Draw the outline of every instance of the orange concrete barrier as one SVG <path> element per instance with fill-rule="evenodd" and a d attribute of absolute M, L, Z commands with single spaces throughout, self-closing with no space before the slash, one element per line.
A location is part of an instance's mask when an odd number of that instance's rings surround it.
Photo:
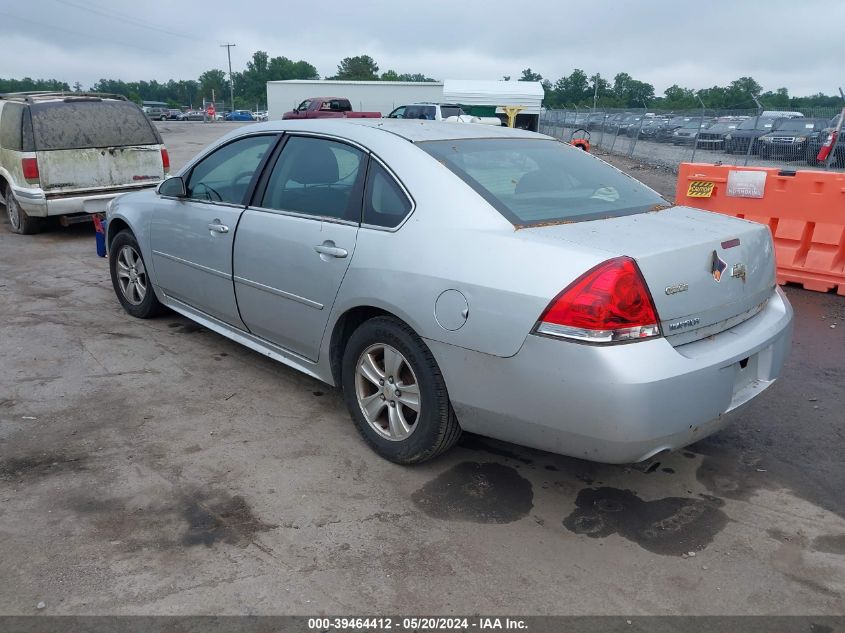
<path fill-rule="evenodd" d="M 811 170 L 799 171 L 693 163 L 680 163 L 675 204 L 699 208 L 766 224 L 770 227 L 776 250 L 778 283 L 794 282 L 802 284 L 806 289 L 825 292 L 835 288 L 839 295 L 845 295 L 845 173 Z"/>

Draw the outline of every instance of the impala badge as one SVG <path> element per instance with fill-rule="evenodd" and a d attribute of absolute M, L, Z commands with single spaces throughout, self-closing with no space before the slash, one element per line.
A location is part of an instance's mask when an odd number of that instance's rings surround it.
<path fill-rule="evenodd" d="M 723 273 L 727 267 L 727 263 L 719 257 L 715 249 L 712 253 L 711 274 L 716 282 L 720 282 Z"/>
<path fill-rule="evenodd" d="M 732 267 L 731 272 L 731 276 L 737 278 L 741 278 L 743 282 L 746 282 L 746 278 L 747 272 L 745 264 L 741 263 L 737 263 Z"/>

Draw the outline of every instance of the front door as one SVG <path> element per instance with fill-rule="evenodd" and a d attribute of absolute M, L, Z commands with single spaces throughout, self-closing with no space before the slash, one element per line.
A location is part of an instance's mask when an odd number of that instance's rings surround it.
<path fill-rule="evenodd" d="M 242 216 L 234 249 L 234 277 L 237 300 L 244 323 L 252 333 L 311 360 L 317 361 L 320 345 L 335 298 L 354 252 L 360 219 L 367 157 L 360 149 L 336 141 L 308 136 L 292 136 L 287 141 L 270 175 L 265 188 L 256 198 L 255 205 L 247 209 Z"/>
<path fill-rule="evenodd" d="M 259 135 L 240 138 L 216 150 L 197 163 L 186 177 L 186 198 L 160 198 L 151 223 L 150 241 L 156 278 L 165 294 L 202 312 L 236 327 L 245 328 L 237 310 L 232 279 L 232 248 L 236 229 L 244 208 L 244 199 L 264 155 L 275 141 L 276 135 Z"/>

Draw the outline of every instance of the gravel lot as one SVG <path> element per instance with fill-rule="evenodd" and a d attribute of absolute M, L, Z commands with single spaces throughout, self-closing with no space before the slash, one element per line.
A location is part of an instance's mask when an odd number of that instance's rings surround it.
<path fill-rule="evenodd" d="M 845 396 L 845 298 L 786 288 L 796 310 L 795 346 L 782 379 L 717 436 L 655 462 L 626 467 L 600 465 L 471 436 L 441 460 L 408 469 L 380 460 L 359 439 L 336 391 L 173 314 L 149 321 L 134 320 L 121 310 L 113 294 L 105 260 L 96 257 L 91 226 L 80 225 L 30 237 L 13 235 L 0 225 L 0 614 L 31 614 L 42 600 L 48 614 L 376 614 L 380 613 L 619 614 L 839 614 L 845 612 L 845 430 L 842 413 Z M 176 167 L 234 124 L 165 123 L 159 125 Z M 671 174 L 614 158 L 614 163 L 668 195 L 675 189 Z"/>

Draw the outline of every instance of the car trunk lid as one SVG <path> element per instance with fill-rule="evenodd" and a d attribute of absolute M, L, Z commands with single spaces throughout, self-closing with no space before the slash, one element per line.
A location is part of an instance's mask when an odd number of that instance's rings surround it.
<path fill-rule="evenodd" d="M 559 239 L 606 252 L 608 256 L 629 256 L 635 259 L 651 292 L 664 336 L 675 346 L 697 340 L 725 330 L 753 316 L 763 307 L 775 285 L 775 269 L 773 247 L 768 227 L 757 223 L 683 207 L 675 207 L 663 211 L 584 222 L 523 229 L 543 239 Z"/>

